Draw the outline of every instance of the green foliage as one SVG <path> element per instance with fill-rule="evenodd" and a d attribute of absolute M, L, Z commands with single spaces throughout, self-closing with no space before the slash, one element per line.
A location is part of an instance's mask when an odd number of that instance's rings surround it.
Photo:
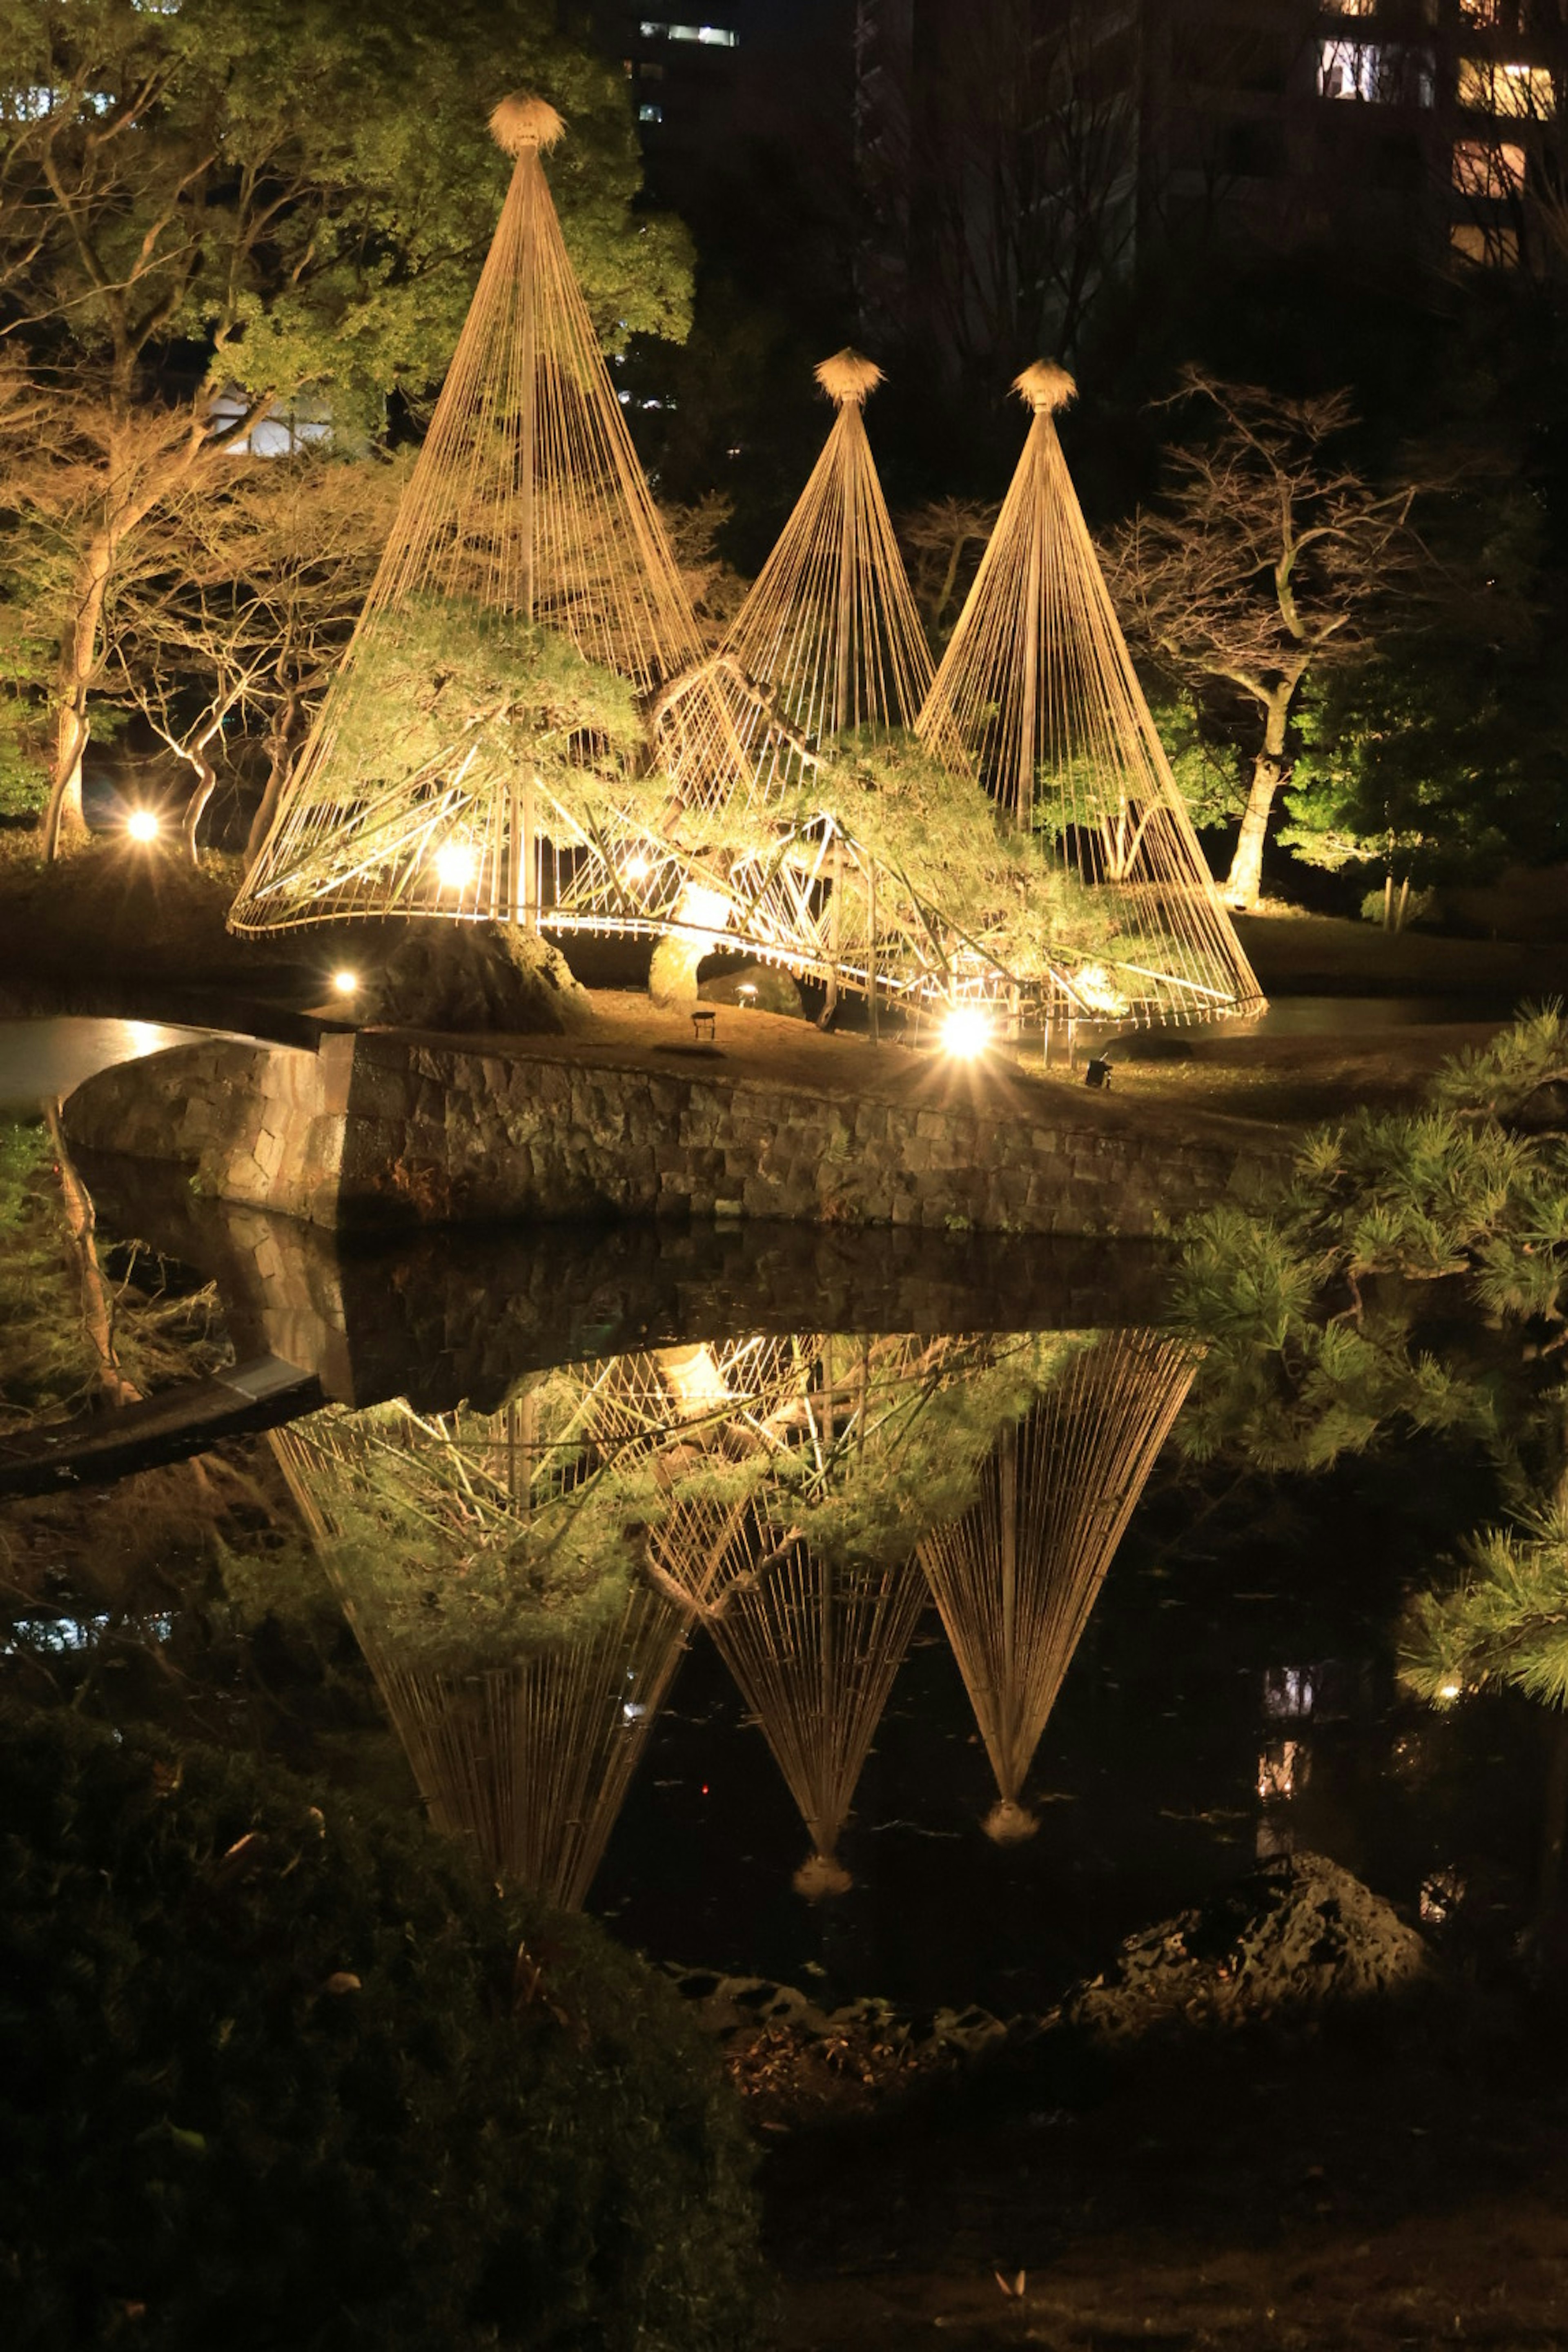
<path fill-rule="evenodd" d="M 1289 822 L 1279 839 L 1305 862 L 1333 868 L 1353 861 L 1381 861 L 1397 875 L 1429 880 L 1487 874 L 1510 855 L 1543 862 L 1562 856 L 1568 833 L 1568 780 L 1545 667 L 1538 653 L 1502 652 L 1436 631 L 1392 636 L 1376 659 L 1327 675 L 1302 704 L 1298 719 L 1301 740 L 1286 803 Z"/>
<path fill-rule="evenodd" d="M 599 803 L 607 785 L 622 795 L 646 757 L 647 737 L 632 687 L 619 676 L 585 660 L 567 637 L 497 610 L 458 599 L 425 597 L 379 615 L 359 646 L 352 695 L 346 696 L 338 720 L 338 754 L 347 772 L 374 789 L 408 787 L 437 775 L 451 776 L 469 759 L 466 784 L 478 793 L 497 779 L 533 773 L 575 814 Z"/>
<path fill-rule="evenodd" d="M 1184 1437 L 1200 1456 L 1226 1453 L 1265 1469 L 1320 1469 L 1403 1428 L 1441 1432 L 1479 1452 L 1515 1523 L 1476 1535 L 1461 1554 L 1458 1584 L 1414 1602 L 1406 1634 L 1406 1680 L 1426 1696 L 1447 1698 L 1484 1681 L 1502 1681 L 1560 1705 L 1568 1688 L 1567 1429 L 1562 1357 L 1568 1345 L 1568 1140 L 1504 1123 L 1542 1087 L 1564 1079 L 1568 1024 L 1553 1005 L 1527 1014 L 1485 1049 L 1446 1065 L 1425 1111 L 1358 1116 L 1313 1133 L 1252 1213 L 1226 1206 L 1197 1220 L 1185 1237 L 1175 1316 L 1206 1348 Z"/>
<path fill-rule="evenodd" d="M 628 212 L 641 178 L 626 85 L 612 68 L 558 34 L 555 10 L 532 0 L 456 0 L 435 16 L 403 0 L 374 0 L 349 16 L 325 0 L 267 0 L 237 10 L 214 0 L 142 9 L 95 0 L 63 10 L 46 0 L 10 0 L 5 30 L 7 86 L 55 94 L 47 114 L 16 109 L 0 117 L 0 272 L 38 356 L 68 338 L 79 361 L 164 346 L 227 347 L 225 368 L 256 391 L 330 385 L 335 424 L 379 423 L 385 393 L 397 384 L 417 394 L 439 376 L 453 345 L 511 166 L 489 139 L 484 117 L 505 91 L 531 84 L 560 106 L 572 132 L 552 175 L 569 245 L 600 328 L 613 342 L 634 331 L 684 332 L 689 292 L 689 252 L 676 225 Z"/>
<path fill-rule="evenodd" d="M 422 1829 L 249 1760 L 95 1727 L 67 1711 L 25 1714 L 0 1710 L 0 2261 L 12 2339 L 50 2352 L 123 2339 L 163 2352 L 220 2343 L 237 2351 L 436 2352 L 508 2344 L 541 2352 L 697 2352 L 751 2342 L 754 2261 L 749 2149 L 716 2062 L 667 1985 L 593 1925 L 474 1883 L 453 1851 Z"/>
<path fill-rule="evenodd" d="M 16 1425 L 49 1413 L 68 1411 L 85 1402 L 98 1371 L 81 1328 L 75 1285 L 63 1239 L 60 1204 L 51 1174 L 47 1137 L 37 1123 L 0 1122 L 0 1330 L 5 1339 L 0 1360 L 0 1423 Z"/>
<path fill-rule="evenodd" d="M 1494 1114 L 1512 1088 L 1526 1092 L 1558 1049 L 1559 1014 L 1527 1017 L 1484 1055 L 1449 1064 L 1434 1087 L 1434 1107 L 1417 1113 L 1361 1114 L 1306 1137 L 1289 1172 L 1249 1213 L 1222 1207 L 1189 1229 L 1178 1282 L 1178 1317 L 1208 1348 L 1185 1430 L 1200 1451 L 1240 1449 L 1266 1466 L 1317 1466 L 1370 1441 L 1391 1423 L 1468 1431 L 1502 1460 L 1535 1451 L 1549 1417 L 1542 1395 L 1542 1344 L 1568 1328 L 1563 1286 L 1568 1277 L 1568 1148 L 1558 1136 L 1514 1133 Z M 1423 1339 L 1422 1322 L 1445 1314 L 1440 1346 Z M 1514 1337 L 1512 1359 L 1489 1338 L 1496 1323 Z"/>
<path fill-rule="evenodd" d="M 942 769 L 914 737 L 863 731 L 840 738 L 778 814 L 798 825 L 826 814 L 886 872 L 900 878 L 921 905 L 1021 981 L 1041 980 L 1053 964 L 1113 958 L 1118 948 L 1112 903 L 1078 885 L 1040 841 L 999 823 L 995 805 L 976 781 Z"/>
<path fill-rule="evenodd" d="M 72 1232 L 63 1182 L 47 1131 L 35 1123 L 0 1121 L 0 1426 L 29 1423 L 85 1409 L 110 1370 L 144 1393 L 174 1378 L 199 1377 L 230 1355 L 212 1287 L 170 1293 L 163 1262 L 135 1242 L 121 1245 L 109 1270 L 91 1231 Z"/>
<path fill-rule="evenodd" d="M 1246 805 L 1251 762 L 1237 742 L 1245 730 L 1231 716 L 1228 700 L 1207 687 L 1201 690 L 1169 680 L 1150 665 L 1142 675 L 1157 732 L 1194 825 L 1210 828 L 1238 821 Z"/>
<path fill-rule="evenodd" d="M 1489 1528 L 1468 1538 L 1458 1559 L 1458 1580 L 1447 1591 L 1418 1595 L 1407 1613 L 1401 1639 L 1400 1678 L 1415 1694 L 1440 1706 L 1485 1685 L 1512 1687 L 1538 1702 L 1561 1707 L 1568 1703 L 1568 1511 L 1559 1503 L 1515 1528 Z"/>
<path fill-rule="evenodd" d="M 0 818 L 25 817 L 41 810 L 47 797 L 50 749 L 50 693 L 56 663 L 56 647 L 49 635 L 47 614 L 35 600 L 20 593 L 11 568 L 0 562 Z"/>
<path fill-rule="evenodd" d="M 984 1463 L 1005 1427 L 1025 1414 L 1084 1343 L 1082 1335 L 1033 1334 L 999 1341 L 936 1347 L 927 1368 L 914 1372 L 896 1355 L 879 1372 L 867 1348 L 868 1402 L 839 1442 L 830 1447 L 792 1449 L 767 1465 L 764 1505 L 769 1519 L 798 1528 L 812 1551 L 833 1566 L 851 1570 L 897 1565 L 935 1528 L 960 1517 L 974 1500 Z"/>
<path fill-rule="evenodd" d="M 1431 1089 L 1433 1100 L 1458 1112 L 1478 1112 L 1503 1120 L 1513 1117 L 1535 1090 L 1568 1076 L 1568 1020 L 1559 1001 L 1525 1008 L 1511 1026 L 1500 1031 L 1482 1047 L 1468 1050 L 1448 1061 L 1436 1076 Z"/>

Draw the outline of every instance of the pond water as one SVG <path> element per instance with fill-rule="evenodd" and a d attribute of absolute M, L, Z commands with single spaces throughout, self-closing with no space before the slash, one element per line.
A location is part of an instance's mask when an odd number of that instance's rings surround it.
<path fill-rule="evenodd" d="M 206 1031 L 138 1020 L 66 1016 L 0 1022 L 0 1110 L 32 1109 L 45 1100 L 64 1096 L 100 1070 L 192 1041 Z"/>
<path fill-rule="evenodd" d="M 539 1883 L 661 1958 L 921 2005 L 1037 2009 L 1131 1933 L 1273 1852 L 1324 1851 L 1418 1916 L 1506 1941 L 1530 1918 L 1549 1769 L 1539 1715 L 1518 1700 L 1485 1700 L 1437 1714 L 1400 1694 L 1394 1667 L 1400 1610 L 1483 1499 L 1478 1469 L 1449 1448 L 1407 1443 L 1319 1477 L 1269 1479 L 1194 1465 L 1182 1444 L 1194 1352 L 1159 1331 L 1162 1266 L 1132 1250 L 781 1232 L 473 1235 L 358 1256 L 284 1222 L 205 1210 L 121 1168 L 78 1171 L 97 1202 L 97 1232 L 14 1134 L 2 1270 L 22 1309 L 7 1328 L 0 1443 L 10 1617 L 3 1678 L 19 1691 L 79 1693 L 94 1711 L 137 1710 L 427 1809 L 489 1870 Z M 70 1482 L 73 1412 L 211 1381 L 237 1364 L 280 1363 L 316 1380 L 309 1412 L 170 1447 L 119 1483 Z M 70 1055 L 47 1035 L 3 1066 L 60 1071 Z M 34 1475 L 37 1428 L 56 1433 L 48 1493 Z"/>

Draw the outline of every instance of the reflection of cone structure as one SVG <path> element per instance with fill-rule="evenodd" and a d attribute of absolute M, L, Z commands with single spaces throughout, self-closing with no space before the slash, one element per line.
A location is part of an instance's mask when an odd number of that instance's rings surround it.
<path fill-rule="evenodd" d="M 1194 1376 L 1193 1352 L 1180 1342 L 1134 1331 L 1114 1335 L 1083 1349 L 1044 1398 L 1004 1434 L 984 1467 L 980 1498 L 962 1518 L 926 1536 L 919 1554 L 970 1696 L 998 1786 L 999 1801 L 984 1826 L 1001 1843 L 1029 1835 L 1037 1824 L 1021 1801 L 1029 1767 L 1110 1564 Z"/>
<path fill-rule="evenodd" d="M 617 1535 L 616 1475 L 653 1462 L 661 1485 L 677 1482 L 710 1424 L 754 1408 L 788 1343 L 740 1340 L 722 1347 L 672 1349 L 564 1369 L 497 1413 L 420 1416 L 401 1406 L 351 1414 L 332 1408 L 273 1436 L 279 1459 L 344 1604 L 435 1822 L 474 1845 L 489 1870 L 574 1908 L 584 1900 L 643 1748 L 680 1661 L 690 1620 L 737 1521 L 734 1507 L 696 1496 L 685 1505 L 682 1580 L 632 1581 L 609 1608 L 521 1636 L 507 1622 L 507 1578 L 521 1578 L 563 1531 L 587 1554 L 590 1514 L 600 1511 L 610 1545 Z M 410 1589 L 394 1589 L 412 1533 L 426 1545 L 429 1571 Z M 446 1658 L 431 1637 L 437 1615 L 460 1657 Z"/>
<path fill-rule="evenodd" d="M 741 781 L 736 751 L 684 592 L 568 260 L 540 157 L 562 132 L 560 119 L 542 102 L 519 98 L 498 107 L 492 127 L 517 163 L 500 221 L 432 421 L 351 649 L 313 730 L 282 809 L 230 918 L 236 929 L 257 930 L 341 918 L 416 913 L 531 920 L 545 916 L 643 929 L 686 887 L 686 867 L 664 832 L 613 811 L 595 824 L 543 792 L 509 750 L 507 725 L 468 722 L 415 770 L 392 781 L 362 772 L 356 746 L 399 658 L 419 635 L 514 622 L 557 634 L 588 661 L 633 682 L 675 793 L 689 803 L 721 800 Z M 584 742 L 583 766 L 602 762 L 613 803 L 616 763 Z"/>
<path fill-rule="evenodd" d="M 795 1382 L 778 1387 L 768 1409 L 729 1427 L 726 1442 L 738 1460 L 749 1451 L 761 1474 L 749 1504 L 737 1512 L 720 1555 L 677 1538 L 668 1555 L 674 1578 L 704 1580 L 699 1601 L 716 1644 L 766 1739 L 812 1839 L 812 1852 L 795 1882 L 809 1899 L 840 1892 L 850 1884 L 837 1849 L 870 1746 L 926 1597 L 913 1553 L 919 1516 L 889 1559 L 864 1514 L 837 1512 L 858 1481 L 879 1489 L 897 1519 L 900 1476 L 911 1467 L 924 1405 L 941 1390 L 963 1380 L 976 1353 L 973 1342 L 896 1338 L 857 1341 L 825 1335 L 796 1340 Z"/>
<path fill-rule="evenodd" d="M 1095 960 L 1060 975 L 1066 1011 L 1150 1021 L 1191 1021 L 1257 1012 L 1261 994 L 1206 866 L 1134 672 L 1065 462 L 1052 416 L 1074 394 L 1070 376 L 1044 362 L 1026 370 L 1016 385 L 1035 414 L 1020 463 L 920 723 L 930 737 L 954 727 L 989 792 L 1020 825 L 1049 836 L 1068 874 L 1106 894 L 1114 907 L 1117 934 Z"/>
<path fill-rule="evenodd" d="M 503 1667 L 466 1675 L 402 1670 L 356 1612 L 353 1622 L 435 1825 L 448 1834 L 472 1842 L 488 1870 L 504 1881 L 531 1887 L 567 1909 L 579 1908 L 587 1895 L 649 1730 L 668 1690 L 685 1643 L 685 1622 L 665 1599 L 634 1588 L 623 1614 L 587 1638 L 568 1637 Z"/>
<path fill-rule="evenodd" d="M 796 1875 L 796 1888 L 810 1899 L 844 1891 L 851 1884 L 837 1849 L 870 1746 L 927 1595 L 913 1559 L 895 1567 L 846 1568 L 830 1565 L 788 1534 L 754 1518 L 741 1536 L 737 1557 L 746 1563 L 712 1626 L 716 1644 L 765 1737 L 812 1841 L 812 1853 Z"/>

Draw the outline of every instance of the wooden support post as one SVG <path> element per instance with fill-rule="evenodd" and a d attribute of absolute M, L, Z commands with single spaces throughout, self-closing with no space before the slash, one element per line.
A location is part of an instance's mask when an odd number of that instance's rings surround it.
<path fill-rule="evenodd" d="M 877 923 L 876 876 L 874 864 L 867 868 L 868 932 L 867 970 L 869 1037 L 873 1045 L 879 1045 L 879 1015 L 878 992 Z"/>
<path fill-rule="evenodd" d="M 531 933 L 538 930 L 539 908 L 533 779 L 530 776 L 524 779 L 521 794 L 521 856 L 522 896 L 521 919 L 525 929 Z"/>

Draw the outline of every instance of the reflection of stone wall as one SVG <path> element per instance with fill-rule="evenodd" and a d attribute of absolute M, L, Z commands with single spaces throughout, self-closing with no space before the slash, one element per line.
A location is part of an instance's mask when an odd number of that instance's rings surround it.
<path fill-rule="evenodd" d="M 67 1130 L 79 1145 L 192 1164 L 197 1191 L 341 1226 L 631 1215 L 736 1215 L 848 1224 L 1086 1235 L 1150 1236 L 1226 1193 L 1257 1156 L 1257 1142 L 1217 1118 L 1142 1124 L 1137 1106 L 1042 1088 L 1029 1118 L 960 1101 L 939 1108 L 850 1099 L 781 1084 L 557 1060 L 384 1034 L 324 1038 L 320 1054 L 216 1040 L 174 1050 L 92 1079 L 68 1104 Z"/>

